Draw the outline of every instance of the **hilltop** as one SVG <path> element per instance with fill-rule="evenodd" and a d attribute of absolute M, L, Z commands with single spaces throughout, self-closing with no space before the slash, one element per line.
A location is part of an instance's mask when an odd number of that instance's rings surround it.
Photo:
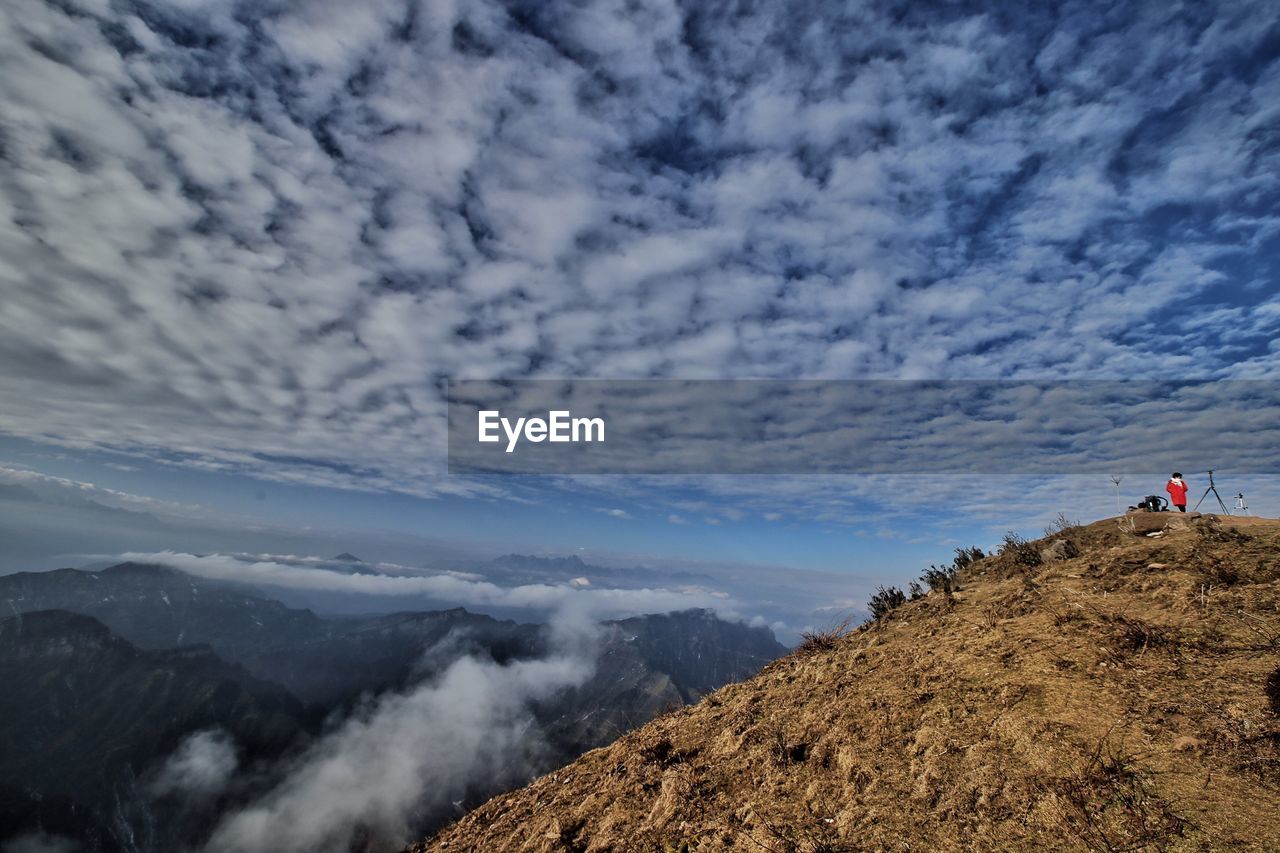
<path fill-rule="evenodd" d="M 1121 518 L 1063 528 L 1035 543 L 1017 543 L 962 568 L 954 594 L 939 590 L 903 604 L 858 630 L 816 638 L 747 681 L 727 686 L 472 812 L 414 850 L 717 850 L 824 851 L 858 849 L 1277 849 L 1280 845 L 1280 522 L 1260 519 L 1165 517 L 1172 523 L 1155 538 Z"/>

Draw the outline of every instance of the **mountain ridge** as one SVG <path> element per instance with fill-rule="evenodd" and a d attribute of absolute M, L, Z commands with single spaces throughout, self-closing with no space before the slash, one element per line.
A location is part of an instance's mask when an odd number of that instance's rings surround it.
<path fill-rule="evenodd" d="M 500 662 L 546 651 L 545 625 L 496 618 L 457 607 L 434 610 L 407 610 L 364 616 L 318 615 L 308 609 L 291 607 L 243 585 L 201 578 L 161 564 L 126 562 L 95 571 L 69 569 L 0 575 L 0 605 L 10 613 L 58 608 L 91 615 L 126 640 L 142 648 L 163 649 L 181 645 L 208 644 L 220 657 L 247 667 L 254 675 L 283 685 L 305 702 L 325 705 L 353 701 L 364 691 L 403 686 L 407 679 L 423 674 L 414 668 L 419 652 L 453 634 L 456 640 Z M 785 652 L 767 628 L 757 629 L 719 619 L 712 611 L 698 608 L 666 614 L 652 614 L 605 622 L 644 629 L 638 639 L 647 664 L 659 669 L 668 664 L 683 667 L 674 674 L 684 701 L 727 681 L 730 673 L 753 669 Z M 713 673 L 695 664 L 696 674 L 659 640 L 663 628 L 654 621 L 684 620 L 680 628 L 734 632 L 734 641 L 755 649 L 746 657 L 733 658 L 708 641 L 694 651 L 719 668 Z M 694 624 L 695 614 L 701 614 L 706 624 Z"/>
<path fill-rule="evenodd" d="M 601 851 L 622 849 L 823 851 L 865 849 L 1277 849 L 1280 830 L 1280 521 L 1232 518 L 1187 520 L 1172 514 L 1148 537 L 1112 519 L 1055 531 L 1036 543 L 1010 537 L 1001 553 L 978 560 L 957 573 L 958 586 L 905 601 L 856 631 L 819 636 L 747 681 L 722 687 L 694 705 L 670 712 L 518 790 L 494 798 L 410 851 L 473 850 Z"/>

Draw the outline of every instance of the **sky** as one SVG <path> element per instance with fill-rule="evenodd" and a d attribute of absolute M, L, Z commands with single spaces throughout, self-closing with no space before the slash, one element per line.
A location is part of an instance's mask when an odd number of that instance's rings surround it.
<path fill-rule="evenodd" d="M 1034 528 L 1061 510 L 1085 521 L 1115 512 L 1115 490 L 1107 478 L 943 477 L 449 477 L 445 465 L 445 382 L 460 379 L 1275 379 L 1280 362 L 1280 145 L 1280 29 L 1269 3 L 1181 3 L 432 2 L 10 1 L 0 11 L 0 486 L 9 486 L 0 571 L 155 549 L 330 554 L 360 546 L 416 562 L 514 552 L 585 555 L 616 566 L 661 561 L 847 576 L 852 600 L 965 544 L 989 544 L 1007 527 Z M 1280 514 L 1280 486 L 1253 470 L 1227 472 L 1257 510 Z M 1132 476 L 1121 488 L 1125 504 L 1162 487 L 1162 480 Z M 105 521 L 98 504 L 136 514 Z"/>

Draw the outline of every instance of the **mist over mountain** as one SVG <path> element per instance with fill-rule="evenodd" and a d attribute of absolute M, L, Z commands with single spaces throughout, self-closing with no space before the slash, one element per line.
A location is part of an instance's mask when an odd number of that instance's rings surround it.
<path fill-rule="evenodd" d="M 125 562 L 94 573 L 70 569 L 0 576 L 0 598 L 12 613 L 57 608 L 93 615 L 120 636 L 144 648 L 161 649 L 194 643 L 205 644 L 224 659 L 241 664 L 254 674 L 282 685 L 305 702 L 328 707 L 353 701 L 363 693 L 401 686 L 409 677 L 424 675 L 419 663 L 424 652 L 451 635 L 455 655 L 482 650 L 502 663 L 521 649 L 528 655 L 536 651 L 537 626 L 503 622 L 457 609 L 426 613 L 400 613 L 358 618 L 321 618 L 308 610 L 291 608 L 247 587 L 198 578 L 164 566 Z"/>
<path fill-rule="evenodd" d="M 120 562 L 122 554 L 137 562 L 174 564 L 171 555 L 233 555 L 243 563 L 263 561 L 345 575 L 441 576 L 511 587 L 547 584 L 594 591 L 664 589 L 674 593 L 664 601 L 636 602 L 634 598 L 614 615 L 711 606 L 736 618 L 759 618 L 787 642 L 795 642 L 803 630 L 826 621 L 823 608 L 847 594 L 847 579 L 834 572 L 779 572 L 776 567 L 732 561 L 706 561 L 609 551 L 579 552 L 561 547 L 531 552 L 478 541 L 466 542 L 387 532 L 372 533 L 342 528 L 257 525 L 244 518 L 229 518 L 65 478 L 0 464 L 0 573 L 78 566 L 105 568 Z M 259 578 L 255 588 L 290 606 L 331 614 L 447 609 L 459 605 L 500 619 L 546 621 L 555 607 L 532 608 L 426 592 L 382 594 L 372 590 L 333 589 L 319 583 L 267 586 Z"/>
<path fill-rule="evenodd" d="M 387 562 L 353 564 L 308 556 L 217 552 L 200 554 L 178 551 L 122 554 L 130 562 L 168 565 L 195 576 L 257 590 L 290 606 L 333 615 L 353 615 L 446 609 L 457 606 L 500 619 L 546 622 L 563 609 L 588 611 L 600 618 L 619 618 L 636 614 L 699 608 L 712 609 L 727 619 L 767 625 L 790 642 L 822 615 L 806 591 L 789 588 L 778 575 L 758 568 L 711 576 L 699 584 L 690 572 L 644 567 L 616 568 L 570 558 L 510 557 L 499 560 L 497 569 L 489 561 L 445 562 L 425 566 Z"/>
<path fill-rule="evenodd" d="M 612 567 L 589 563 L 574 555 L 563 557 L 508 554 L 476 566 L 475 570 L 490 578 L 511 584 L 545 581 L 571 581 L 582 579 L 619 588 L 642 588 L 648 586 L 674 585 L 717 584 L 715 576 L 702 572 L 671 570 L 645 566 Z"/>
<path fill-rule="evenodd" d="M 10 615 L 0 631 L 4 673 L 23 684 L 9 699 L 16 710 L 0 761 L 5 836 L 40 828 L 110 850 L 162 851 L 217 831 L 226 849 L 256 849 L 252 814 L 288 811 L 302 785 L 314 799 L 317 768 L 354 748 L 372 768 L 392 759 L 409 737 L 421 746 L 399 789 L 420 792 L 386 814 L 384 797 L 315 813 L 344 816 L 339 824 L 316 824 L 315 844 L 338 850 L 358 837 L 378 848 L 430 829 L 495 793 L 605 743 L 656 716 L 756 670 L 785 651 L 768 630 L 725 621 L 704 609 L 596 623 L 577 617 L 550 625 L 501 620 L 455 608 L 441 611 L 327 616 L 285 605 L 244 584 L 200 578 L 161 564 L 123 563 L 95 571 L 67 569 L 0 576 L 0 603 Z M 215 794 L 156 780 L 210 776 L 219 762 L 228 766 Z M 563 641 L 564 625 L 576 625 L 571 651 Z M 561 673 L 547 682 L 535 673 L 543 671 Z"/>

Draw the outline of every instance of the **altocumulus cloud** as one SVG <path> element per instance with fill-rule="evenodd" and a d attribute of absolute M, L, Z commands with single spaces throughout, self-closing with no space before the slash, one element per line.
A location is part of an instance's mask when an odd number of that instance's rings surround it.
<path fill-rule="evenodd" d="M 128 451 L 157 460 L 317 484 L 434 494 L 482 487 L 443 476 L 443 380 L 448 377 L 1135 377 L 1162 371 L 1206 377 L 1274 376 L 1280 303 L 1270 283 L 1278 225 L 1276 115 L 1280 81 L 1266 3 L 1084 4 L 1068 12 L 1024 3 L 976 14 L 957 4 L 681 3 L 322 2 L 263 4 L 210 0 L 176 3 L 12 0 L 0 12 L 0 360 L 0 431 Z"/>

